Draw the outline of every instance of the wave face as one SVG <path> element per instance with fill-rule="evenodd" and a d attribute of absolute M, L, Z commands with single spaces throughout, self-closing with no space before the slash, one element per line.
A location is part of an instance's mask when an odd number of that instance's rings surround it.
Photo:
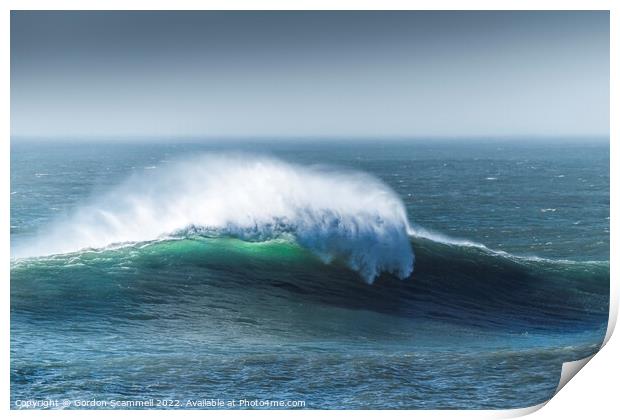
<path fill-rule="evenodd" d="M 248 241 L 262 241 L 289 236 L 326 262 L 341 258 L 370 284 L 381 272 L 390 272 L 404 279 L 413 272 L 414 257 L 408 236 L 409 227 L 403 203 L 393 191 L 379 180 L 366 174 L 325 167 L 308 167 L 290 164 L 271 158 L 246 155 L 204 155 L 199 157 L 172 164 L 147 174 L 133 176 L 128 181 L 56 222 L 35 239 L 15 246 L 12 255 L 17 258 L 67 253 L 85 249 L 95 249 L 197 234 L 205 236 L 230 236 Z"/>
<path fill-rule="evenodd" d="M 184 319 L 217 324 L 222 332 L 237 330 L 239 319 L 262 321 L 251 334 L 295 338 L 293 331 L 300 331 L 299 341 L 310 336 L 324 337 L 334 335 L 341 339 L 353 339 L 360 335 L 377 335 L 380 343 L 388 337 L 427 343 L 436 339 L 439 325 L 507 333 L 560 333 L 597 331 L 605 326 L 608 314 L 609 294 L 609 262 L 571 262 L 515 259 L 474 247 L 441 243 L 422 238 L 411 239 L 417 258 L 415 270 L 405 282 L 390 273 L 381 274 L 371 286 L 359 281 L 359 276 L 339 259 L 326 266 L 314 253 L 292 241 L 284 239 L 250 242 L 234 238 L 197 236 L 192 234 L 182 239 L 162 240 L 114 249 L 82 252 L 15 261 L 12 268 L 12 304 L 14 310 L 60 320 L 71 314 L 113 316 L 121 323 L 137 319 Z M 367 325 L 354 326 L 350 318 L 366 319 Z M 424 333 L 427 322 L 434 326 Z"/>

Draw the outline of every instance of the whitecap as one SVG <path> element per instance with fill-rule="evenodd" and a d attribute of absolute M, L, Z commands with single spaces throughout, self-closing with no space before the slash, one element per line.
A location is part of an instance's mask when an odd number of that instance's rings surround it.
<path fill-rule="evenodd" d="M 124 183 L 59 219 L 29 242 L 17 244 L 12 255 L 22 257 L 67 253 L 85 249 L 100 249 L 113 244 L 137 243 L 154 240 L 183 232 L 189 234 L 207 231 L 252 240 L 270 240 L 285 234 L 290 235 L 301 245 L 309 249 L 324 260 L 342 259 L 370 283 L 382 272 L 391 272 L 402 278 L 408 277 L 413 269 L 414 258 L 408 234 L 409 226 L 404 205 L 396 193 L 381 181 L 367 174 L 325 167 L 296 165 L 263 156 L 210 154 L 166 165 L 155 172 L 135 174 Z"/>

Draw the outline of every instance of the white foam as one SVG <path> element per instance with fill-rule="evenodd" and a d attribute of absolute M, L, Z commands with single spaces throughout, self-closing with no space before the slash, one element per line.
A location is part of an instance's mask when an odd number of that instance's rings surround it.
<path fill-rule="evenodd" d="M 441 243 L 447 245 L 451 245 L 469 247 L 473 247 L 491 251 L 488 247 L 481 243 L 465 239 L 451 237 L 447 235 L 416 225 L 411 225 L 408 229 L 408 234 L 411 236 L 430 240 L 434 242 Z"/>
<path fill-rule="evenodd" d="M 189 229 L 206 230 L 253 240 L 271 239 L 285 233 L 327 261 L 342 257 L 370 283 L 382 271 L 392 272 L 404 279 L 412 272 L 414 259 L 408 235 L 409 229 L 405 208 L 396 194 L 378 179 L 362 173 L 290 164 L 276 159 L 257 156 L 220 154 L 203 156 L 162 166 L 157 170 L 137 175 L 53 223 L 33 240 L 15 246 L 11 255 L 18 258 L 66 253 L 88 248 L 102 248 L 113 244 L 134 243 L 154 240 Z"/>
<path fill-rule="evenodd" d="M 590 264 L 597 265 L 606 263 L 606 261 L 596 260 L 580 260 L 556 259 L 546 258 L 530 255 L 515 255 L 502 250 L 493 249 L 481 243 L 466 239 L 456 238 L 413 224 L 408 227 L 408 233 L 411 237 L 425 239 L 429 240 L 433 242 L 450 246 L 473 248 L 477 249 L 491 255 L 502 257 L 517 262 L 540 262 L 552 264 Z"/>

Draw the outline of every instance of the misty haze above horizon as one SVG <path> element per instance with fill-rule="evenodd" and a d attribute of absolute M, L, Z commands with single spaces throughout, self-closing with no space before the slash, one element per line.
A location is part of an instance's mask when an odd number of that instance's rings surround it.
<path fill-rule="evenodd" d="M 124 136 L 285 137 L 484 137 L 529 136 L 601 138 L 609 136 L 609 15 L 608 11 L 458 12 L 218 12 L 212 11 L 148 12 L 11 11 L 11 136 L 91 138 Z"/>

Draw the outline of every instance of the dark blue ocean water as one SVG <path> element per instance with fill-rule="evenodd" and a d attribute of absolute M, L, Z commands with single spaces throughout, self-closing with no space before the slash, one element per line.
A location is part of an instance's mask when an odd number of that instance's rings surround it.
<path fill-rule="evenodd" d="M 509 408 L 530 406 L 550 399 L 558 383 L 562 362 L 591 355 L 599 347 L 606 329 L 609 292 L 609 143 L 581 141 L 337 141 L 333 140 L 185 142 L 143 139 L 139 142 L 12 141 L 11 160 L 11 398 L 14 409 L 18 400 L 179 400 L 171 408 L 187 408 L 188 400 L 303 400 L 306 408 Z"/>

